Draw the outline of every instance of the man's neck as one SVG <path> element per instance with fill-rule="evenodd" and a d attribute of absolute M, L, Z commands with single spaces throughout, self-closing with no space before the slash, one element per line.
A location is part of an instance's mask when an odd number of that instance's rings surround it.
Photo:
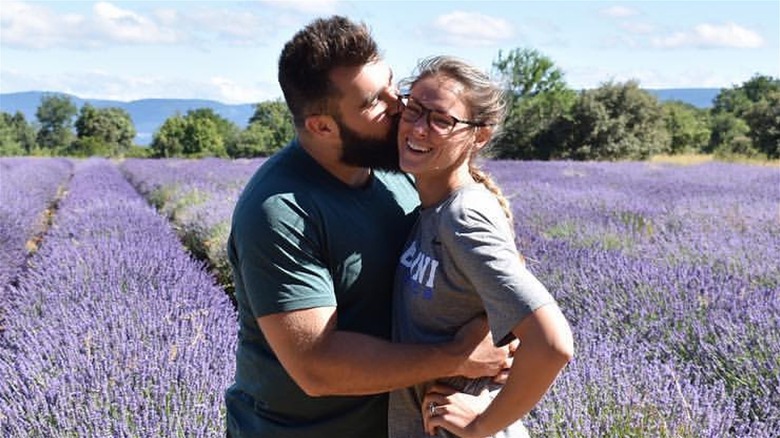
<path fill-rule="evenodd" d="M 363 167 L 358 167 L 346 164 L 341 161 L 339 148 L 316 144 L 312 144 L 312 142 L 299 137 L 299 142 L 303 150 L 307 152 L 321 167 L 348 186 L 354 188 L 364 187 L 370 179 L 372 172 L 371 168 Z"/>

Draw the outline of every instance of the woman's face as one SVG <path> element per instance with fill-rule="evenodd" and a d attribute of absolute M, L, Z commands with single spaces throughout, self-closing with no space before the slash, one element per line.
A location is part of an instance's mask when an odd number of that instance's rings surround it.
<path fill-rule="evenodd" d="M 464 98 L 465 90 L 462 84 L 446 76 L 430 76 L 418 81 L 411 89 L 407 104 L 400 117 L 398 136 L 399 159 L 401 170 L 412 174 L 417 178 L 442 177 L 446 179 L 468 163 L 469 156 L 474 143 L 476 128 L 467 124 L 454 122 L 456 120 L 469 120 L 471 115 Z M 447 121 L 453 122 L 451 126 L 447 127 Z"/>

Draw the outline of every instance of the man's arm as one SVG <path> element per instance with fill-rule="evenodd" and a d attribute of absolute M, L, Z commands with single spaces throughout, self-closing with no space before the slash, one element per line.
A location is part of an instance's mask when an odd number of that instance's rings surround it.
<path fill-rule="evenodd" d="M 425 381 L 447 376 L 464 375 L 468 377 L 493 376 L 508 366 L 507 348 L 494 348 L 488 332 L 486 318 L 478 318 L 462 328 L 453 342 L 446 344 L 398 344 L 364 334 L 337 330 L 337 313 L 335 307 L 319 307 L 309 309 L 273 314 L 257 318 L 258 324 L 281 363 L 298 385 L 310 396 L 373 394 L 410 386 Z"/>

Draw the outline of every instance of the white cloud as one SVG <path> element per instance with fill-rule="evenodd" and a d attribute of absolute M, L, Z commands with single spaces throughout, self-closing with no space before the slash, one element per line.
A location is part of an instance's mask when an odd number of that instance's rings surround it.
<path fill-rule="evenodd" d="M 764 39 L 756 32 L 733 23 L 727 23 L 722 25 L 706 24 L 696 25 L 692 30 L 685 32 L 676 32 L 666 36 L 651 38 L 651 46 L 658 48 L 677 48 L 686 47 L 709 48 L 758 48 L 764 46 Z"/>
<path fill-rule="evenodd" d="M 198 3 L 180 9 L 166 8 L 155 9 L 144 14 L 105 1 L 95 3 L 89 12 L 79 14 L 75 13 L 57 14 L 49 5 L 11 0 L 3 0 L 2 17 L 2 46 L 27 49 L 72 48 L 78 49 L 106 47 L 110 45 L 171 45 L 195 42 L 225 42 L 235 45 L 261 45 L 277 27 L 274 23 L 275 19 L 266 17 L 246 3 L 237 3 L 229 7 L 211 8 L 197 7 Z"/>
<path fill-rule="evenodd" d="M 118 43 L 137 44 L 169 44 L 178 42 L 182 37 L 180 33 L 169 27 L 164 27 L 159 25 L 151 19 L 129 10 L 123 9 L 106 2 L 97 2 L 93 8 L 94 16 L 91 23 L 98 36 Z"/>
<path fill-rule="evenodd" d="M 489 46 L 510 38 L 514 32 L 509 22 L 503 19 L 477 13 L 471 13 L 459 11 L 437 17 L 433 23 L 434 35 L 441 43 L 458 46 Z"/>
<path fill-rule="evenodd" d="M 56 47 L 78 48 L 106 46 L 110 43 L 135 44 L 168 44 L 180 41 L 184 35 L 171 28 L 159 25 L 152 19 L 105 2 L 99 2 L 94 5 L 90 15 L 72 13 L 56 14 L 52 8 L 36 4 L 11 0 L 4 2 L 2 18 L 2 45 L 17 48 L 45 49 Z"/>
<path fill-rule="evenodd" d="M 231 104 L 259 102 L 277 98 L 281 95 L 277 83 L 242 83 L 232 79 L 223 77 L 200 79 L 146 75 L 142 76 L 122 76 L 99 70 L 72 72 L 61 74 L 49 74 L 36 75 L 16 70 L 4 69 L 0 72 L 3 78 L 1 93 L 5 93 L 36 90 L 64 92 L 83 98 L 91 98 L 124 101 L 130 101 L 149 98 L 207 99 Z"/>
<path fill-rule="evenodd" d="M 222 9 L 201 8 L 186 11 L 180 14 L 180 20 L 195 34 L 208 33 L 219 39 L 235 45 L 258 45 L 263 44 L 276 27 L 272 21 L 250 10 L 242 9 Z"/>
<path fill-rule="evenodd" d="M 625 18 L 638 15 L 640 13 L 635 9 L 623 6 L 614 6 L 602 9 L 600 12 L 603 15 L 613 18 Z"/>

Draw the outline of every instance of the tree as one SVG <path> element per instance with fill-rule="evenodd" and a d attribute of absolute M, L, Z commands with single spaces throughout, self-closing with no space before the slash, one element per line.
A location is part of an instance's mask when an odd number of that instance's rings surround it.
<path fill-rule="evenodd" d="M 179 156 L 195 158 L 210 156 L 227 157 L 227 146 L 236 140 L 240 131 L 236 125 L 207 108 L 188 111 L 184 117 L 178 114 L 167 119 L 154 135 L 151 147 L 153 157 L 175 157 Z"/>
<path fill-rule="evenodd" d="M 748 136 L 750 129 L 745 120 L 729 112 L 722 112 L 714 115 L 712 119 L 712 131 L 709 144 L 706 152 L 713 153 L 720 156 L 727 156 L 737 155 L 752 156 L 756 155 L 758 151 L 753 147 L 752 142 Z"/>
<path fill-rule="evenodd" d="M 712 111 L 713 119 L 712 134 L 708 150 L 717 154 L 727 156 L 736 154 L 748 156 L 752 156 L 763 153 L 770 157 L 775 157 L 778 149 L 776 96 L 780 91 L 780 79 L 757 74 L 741 85 L 722 90 L 715 99 Z"/>
<path fill-rule="evenodd" d="M 5 156 L 24 155 L 24 150 L 17 137 L 16 131 L 10 121 L 11 117 L 8 113 L 3 112 L 0 115 L 0 156 Z"/>
<path fill-rule="evenodd" d="M 12 115 L 4 112 L 0 113 L 0 155 L 32 155 L 36 150 L 36 131 L 34 127 L 27 122 L 23 113 L 18 111 Z"/>
<path fill-rule="evenodd" d="M 128 112 L 120 108 L 96 108 L 89 104 L 85 104 L 81 109 L 80 115 L 75 124 L 78 139 L 69 150 L 71 154 L 83 156 L 97 155 L 122 156 L 132 147 L 136 131 L 132 120 Z"/>
<path fill-rule="evenodd" d="M 36 112 L 36 117 L 40 124 L 40 128 L 38 132 L 36 141 L 40 147 L 53 153 L 58 153 L 69 146 L 74 137 L 73 130 L 73 119 L 76 115 L 78 111 L 76 107 L 68 96 L 64 95 L 44 95 L 41 99 L 41 103 Z"/>
<path fill-rule="evenodd" d="M 692 105 L 678 101 L 670 101 L 662 104 L 664 119 L 666 128 L 670 136 L 670 147 L 669 151 L 671 154 L 694 153 L 706 151 L 710 138 L 710 125 L 708 111 L 696 108 Z"/>
<path fill-rule="evenodd" d="M 640 89 L 637 81 L 629 81 L 621 84 L 609 82 L 593 90 L 587 90 L 582 93 L 573 108 L 571 134 L 561 158 L 585 160 L 645 159 L 655 154 L 669 151 L 669 137 L 666 131 L 661 107 L 656 98 L 649 93 Z"/>
<path fill-rule="evenodd" d="M 528 97 L 532 97 L 541 93 L 559 91 L 567 89 L 562 71 L 555 66 L 553 61 L 536 50 L 527 48 L 523 49 L 518 48 L 509 52 L 505 58 L 500 50 L 497 58 L 492 65 L 507 82 L 508 89 L 513 100 L 521 100 Z"/>
<path fill-rule="evenodd" d="M 263 102 L 255 105 L 255 111 L 253 115 L 250 119 L 248 128 L 254 125 L 259 125 L 265 127 L 270 134 L 262 148 L 264 154 L 269 155 L 282 148 L 291 141 L 295 135 L 295 131 L 292 116 L 288 109 L 287 105 L 281 100 Z"/>
<path fill-rule="evenodd" d="M 259 123 L 250 123 L 239 135 L 236 142 L 231 145 L 227 152 L 229 157 L 234 158 L 247 158 L 272 155 L 277 149 L 270 147 L 275 141 L 274 137 L 275 133 L 270 128 L 263 124 Z"/>
<path fill-rule="evenodd" d="M 228 145 L 235 142 L 240 130 L 236 124 L 218 114 L 212 108 L 202 108 L 189 111 L 186 116 L 194 121 L 195 120 L 210 120 L 214 125 L 219 135 L 222 139 L 223 149 Z M 223 156 L 226 154 L 222 151 L 216 155 Z"/>
<path fill-rule="evenodd" d="M 178 113 L 165 120 L 163 124 L 155 133 L 150 148 L 154 157 L 163 158 L 177 157 L 183 155 L 184 148 L 182 143 L 185 141 L 185 131 L 187 123 L 186 119 Z"/>
<path fill-rule="evenodd" d="M 495 140 L 491 155 L 496 158 L 531 159 L 549 159 L 557 153 L 567 135 L 560 120 L 567 118 L 576 99 L 576 93 L 566 85 L 562 71 L 556 67 L 551 59 L 532 49 L 514 49 L 505 58 L 500 51 L 497 59 L 492 65 L 505 84 L 507 91 L 508 111 L 503 134 Z"/>
<path fill-rule="evenodd" d="M 744 118 L 750 130 L 748 135 L 751 139 L 755 148 L 770 158 L 780 158 L 780 90 L 769 91 L 766 96 L 744 113 Z"/>
<path fill-rule="evenodd" d="M 780 79 L 775 78 L 768 76 L 756 74 L 750 79 L 741 85 L 733 87 L 730 89 L 722 89 L 720 93 L 714 99 L 712 111 L 714 114 L 725 112 L 731 113 L 741 118 L 749 109 L 751 105 L 757 103 L 773 92 L 780 91 Z"/>

